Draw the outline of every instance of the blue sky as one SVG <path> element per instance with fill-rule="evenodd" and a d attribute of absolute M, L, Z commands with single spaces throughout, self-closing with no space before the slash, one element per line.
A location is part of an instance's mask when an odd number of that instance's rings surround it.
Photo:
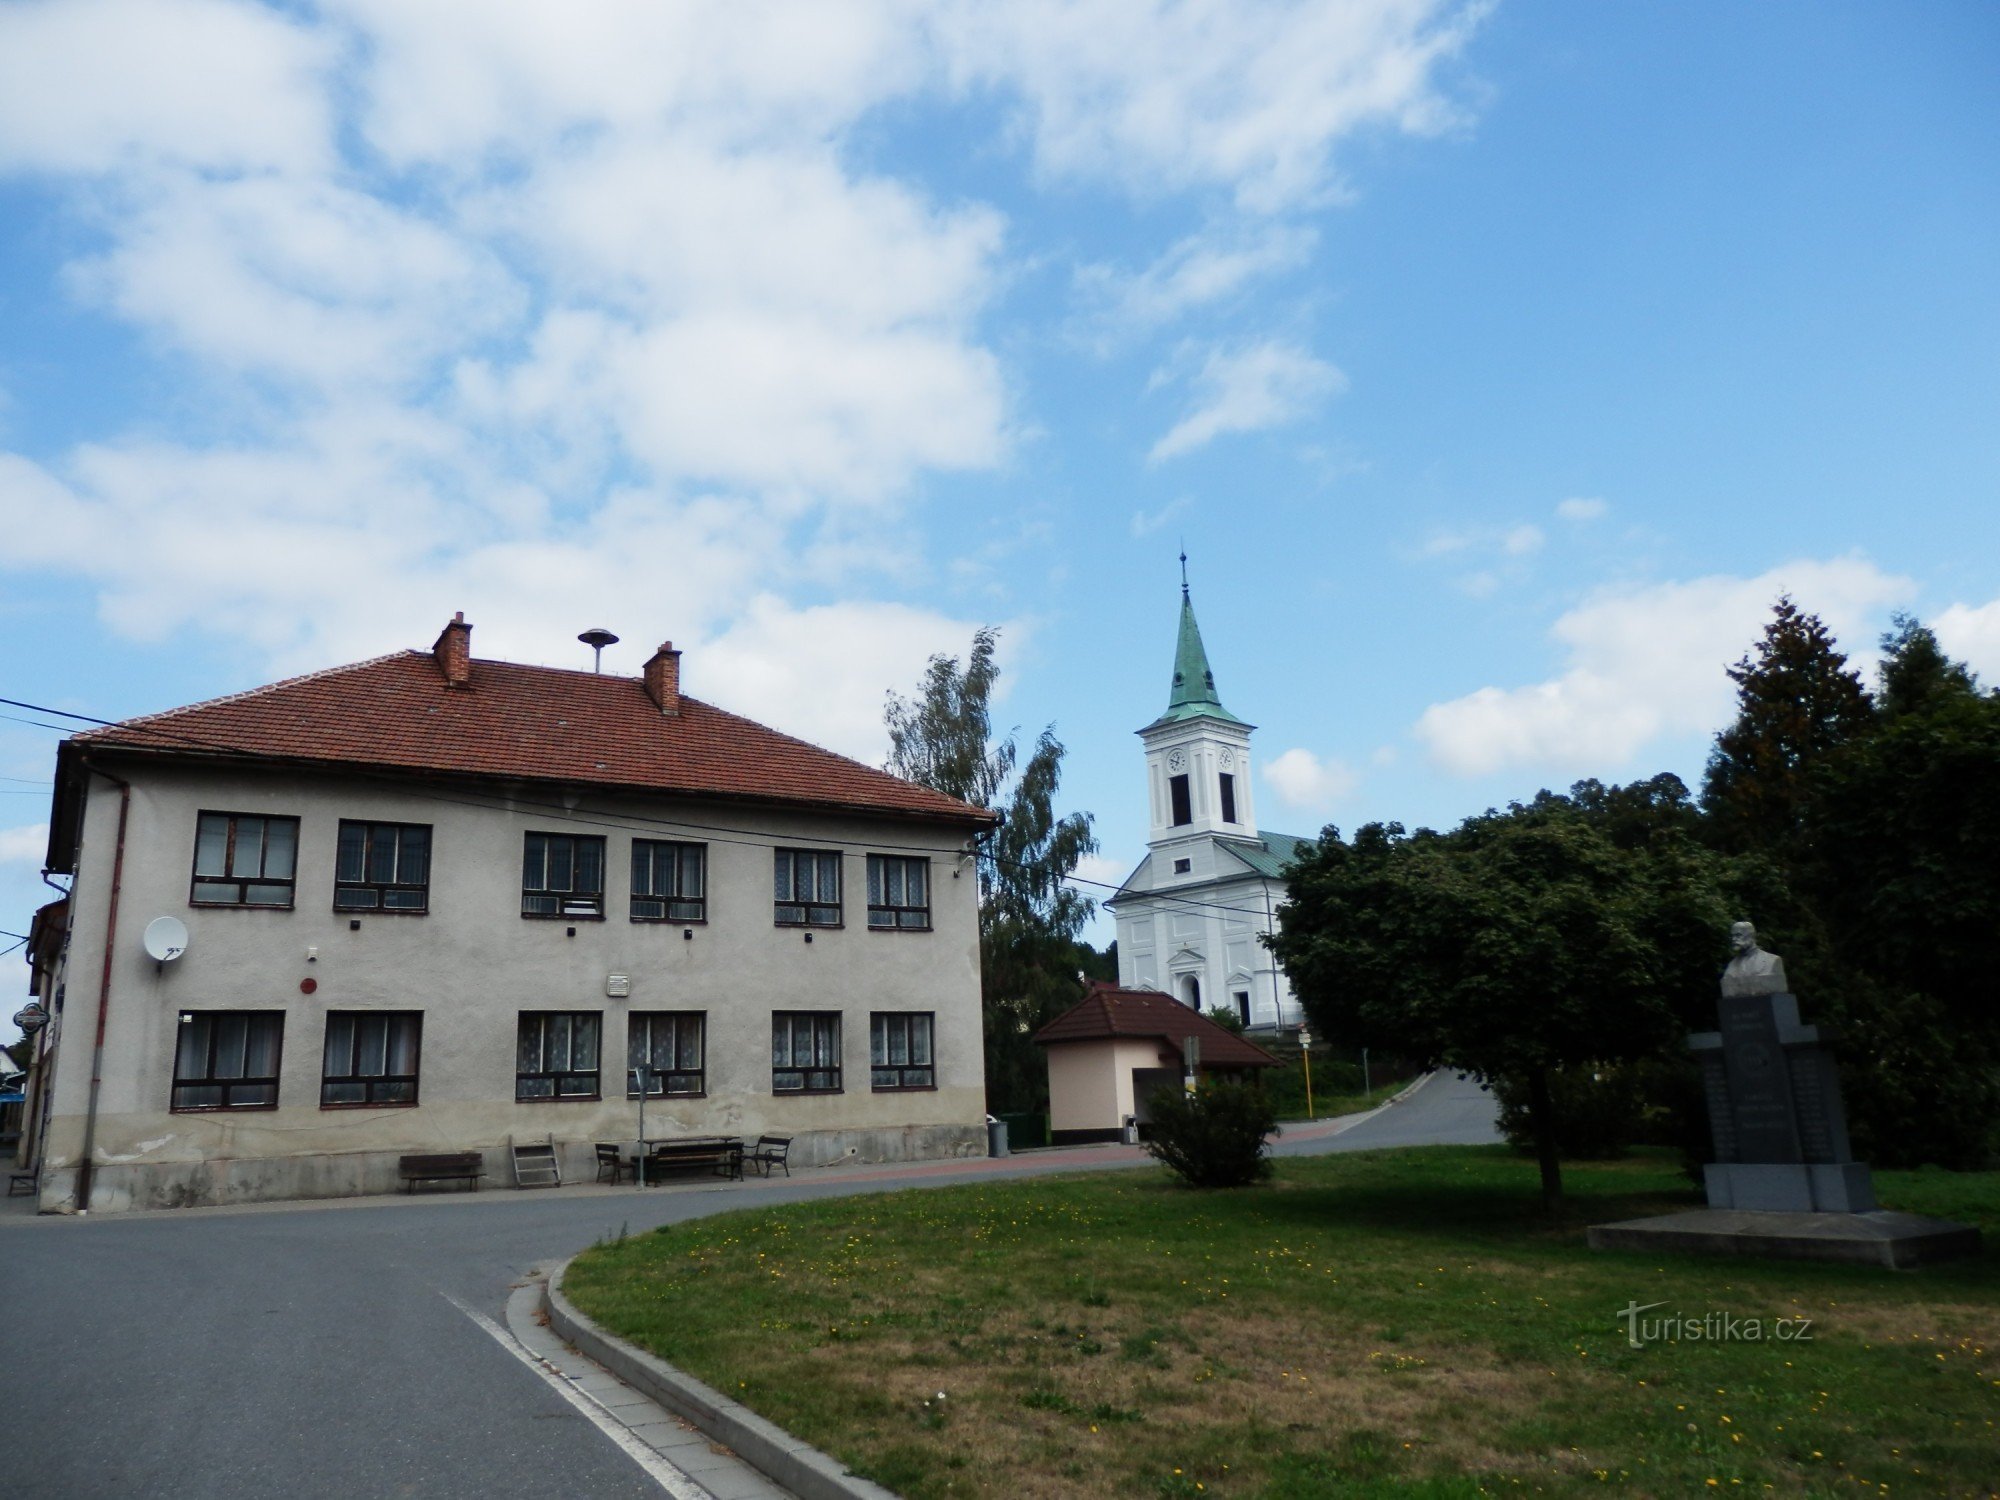
<path fill-rule="evenodd" d="M 632 672 L 661 638 L 684 646 L 688 690 L 870 760 L 881 759 L 880 700 L 984 622 L 1004 628 L 1007 721 L 1068 743 L 1067 799 L 1096 814 L 1108 880 L 1143 852 L 1138 728 L 1165 703 L 1182 541 L 1224 701 L 1258 729 L 1260 820 L 1285 832 L 1389 818 L 1434 825 L 1581 776 L 1695 775 L 1731 701 L 1724 672 L 1787 588 L 1864 660 L 1894 609 L 1913 609 L 1991 680 L 2000 678 L 2000 13 L 1988 4 L 1101 3 L 482 6 L 366 0 L 266 8 L 230 0 L 0 0 L 0 695 L 116 718 L 431 639 L 462 608 L 482 654 L 581 666 L 577 630 L 602 623 L 625 637 L 605 666 Z M 53 733 L 0 719 L 0 927 L 20 932 L 35 904 Z"/>

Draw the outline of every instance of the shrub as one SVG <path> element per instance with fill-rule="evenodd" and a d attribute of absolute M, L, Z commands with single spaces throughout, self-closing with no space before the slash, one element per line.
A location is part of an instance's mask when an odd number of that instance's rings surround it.
<path fill-rule="evenodd" d="M 1243 1187 L 1268 1175 L 1272 1167 L 1266 1153 L 1268 1137 L 1277 1130 L 1275 1113 L 1263 1089 L 1255 1084 L 1221 1080 L 1206 1083 L 1192 1096 L 1173 1086 L 1157 1090 L 1150 1099 L 1151 1123 L 1147 1150 L 1193 1187 Z"/>
<path fill-rule="evenodd" d="M 1549 1070 L 1550 1096 L 1554 1111 L 1554 1140 L 1559 1154 L 1565 1159 L 1600 1160 L 1622 1156 L 1640 1136 L 1646 1101 L 1639 1091 L 1629 1066 L 1599 1064 Z M 1536 1143 L 1529 1116 L 1529 1092 L 1525 1079 L 1496 1078 L 1492 1089 L 1500 1106 L 1499 1127 L 1515 1150 L 1533 1152 Z"/>
<path fill-rule="evenodd" d="M 1208 1009 L 1205 1013 L 1206 1019 L 1237 1035 L 1243 1034 L 1245 1028 L 1239 1012 L 1234 1006 L 1218 1005 Z"/>

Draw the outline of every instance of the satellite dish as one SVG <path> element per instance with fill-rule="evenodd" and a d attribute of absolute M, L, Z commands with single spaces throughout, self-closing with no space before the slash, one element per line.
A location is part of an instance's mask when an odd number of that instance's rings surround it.
<path fill-rule="evenodd" d="M 172 916 L 162 916 L 149 923 L 145 929 L 143 939 L 145 949 L 148 955 L 162 964 L 180 957 L 186 950 L 190 936 L 185 924 Z"/>

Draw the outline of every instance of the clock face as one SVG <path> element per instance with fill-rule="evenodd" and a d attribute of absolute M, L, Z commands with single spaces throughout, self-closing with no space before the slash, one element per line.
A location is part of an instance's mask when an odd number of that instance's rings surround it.
<path fill-rule="evenodd" d="M 1167 761 L 1170 771 L 1179 772 L 1185 769 L 1187 762 L 1186 752 L 1178 748 L 1170 752 Z"/>
<path fill-rule="evenodd" d="M 1224 749 L 1220 754 L 1219 761 L 1220 767 L 1225 770 L 1233 769 L 1234 765 L 1233 753 Z"/>

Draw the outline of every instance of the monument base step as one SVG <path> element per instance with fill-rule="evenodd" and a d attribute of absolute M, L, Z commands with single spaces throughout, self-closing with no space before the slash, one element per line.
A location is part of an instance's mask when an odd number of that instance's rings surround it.
<path fill-rule="evenodd" d="M 1982 1240 L 1978 1228 L 1944 1220 L 1888 1210 L 1853 1213 L 1748 1211 L 1728 1209 L 1703 1209 L 1589 1227 L 1588 1244 L 1594 1250 L 1630 1250 L 1845 1262 L 1900 1269 L 1978 1254 Z"/>

